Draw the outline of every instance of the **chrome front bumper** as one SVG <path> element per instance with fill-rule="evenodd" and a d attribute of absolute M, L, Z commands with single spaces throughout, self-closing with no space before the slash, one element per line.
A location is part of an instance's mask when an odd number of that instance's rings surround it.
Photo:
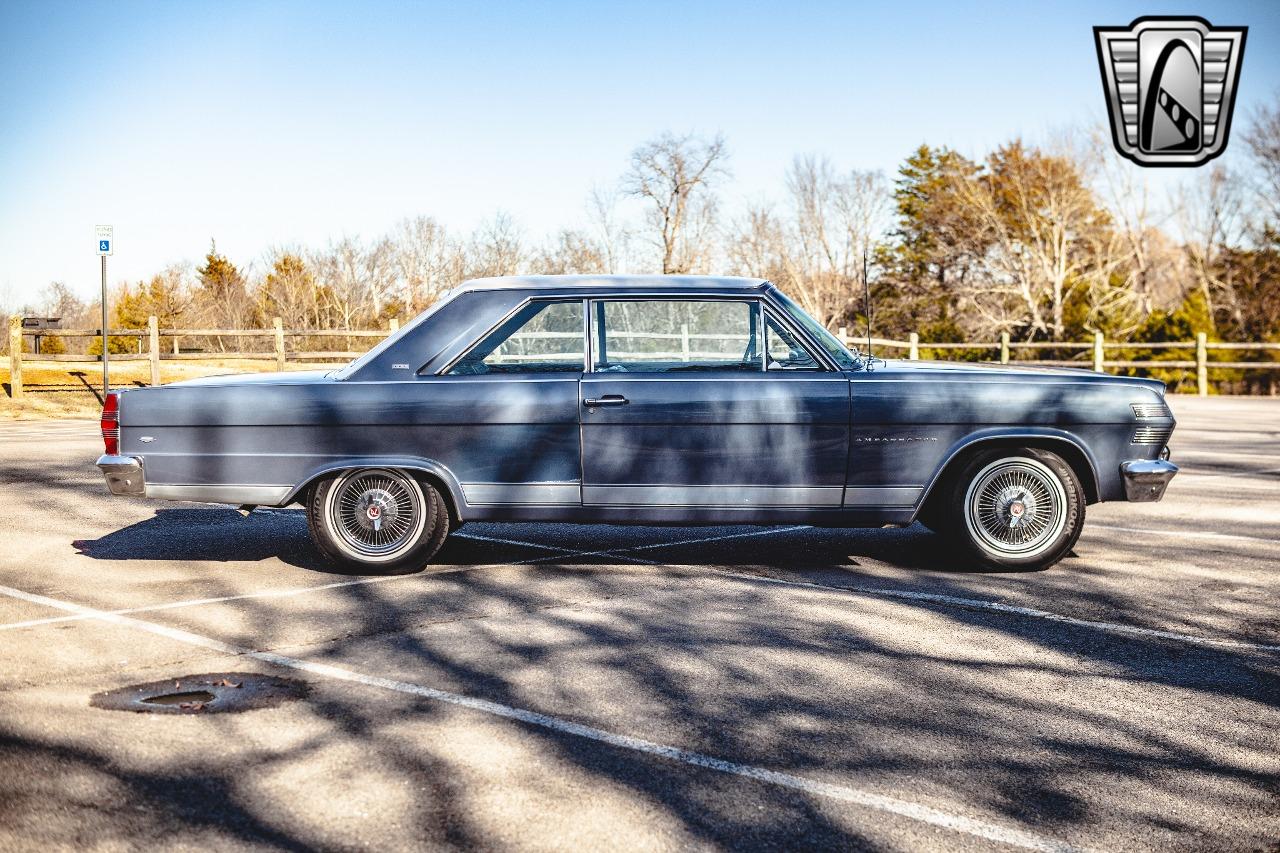
<path fill-rule="evenodd" d="M 138 458 L 118 455 L 103 455 L 97 461 L 97 466 L 103 473 L 110 492 L 114 495 L 133 496 L 145 496 L 146 488 L 143 465 Z"/>
<path fill-rule="evenodd" d="M 1179 470 L 1177 466 L 1165 460 L 1139 460 L 1122 463 L 1121 469 L 1127 500 L 1131 502 L 1153 502 L 1161 499 L 1169 483 Z"/>

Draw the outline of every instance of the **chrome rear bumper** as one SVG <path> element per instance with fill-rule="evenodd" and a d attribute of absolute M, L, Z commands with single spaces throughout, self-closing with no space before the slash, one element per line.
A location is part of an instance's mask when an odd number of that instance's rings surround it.
<path fill-rule="evenodd" d="M 143 465 L 138 458 L 118 455 L 103 455 L 97 461 L 97 466 L 103 473 L 110 492 L 114 495 L 131 496 L 145 496 L 146 488 Z"/>
<path fill-rule="evenodd" d="M 1121 468 L 1127 500 L 1131 502 L 1153 502 L 1161 499 L 1169 483 L 1179 470 L 1177 466 L 1167 460 L 1139 460 L 1122 463 Z"/>

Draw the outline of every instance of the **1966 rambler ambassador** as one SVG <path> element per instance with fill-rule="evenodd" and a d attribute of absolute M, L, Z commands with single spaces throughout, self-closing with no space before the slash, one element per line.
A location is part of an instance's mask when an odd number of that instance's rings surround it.
<path fill-rule="evenodd" d="M 742 277 L 502 277 L 465 283 L 367 354 L 338 371 L 209 378 L 109 394 L 101 417 L 106 454 L 97 461 L 113 494 L 255 506 L 303 505 L 316 546 L 332 561 L 368 570 L 399 569 L 428 562 L 456 526 L 472 520 L 637 523 L 801 523 L 830 526 L 924 525 L 950 538 L 970 561 L 990 567 L 1027 568 L 1049 566 L 1068 553 L 1081 533 L 1087 503 L 1159 500 L 1176 471 L 1166 446 L 1175 425 L 1160 382 L 1078 371 L 879 360 L 851 351 L 769 282 Z"/>

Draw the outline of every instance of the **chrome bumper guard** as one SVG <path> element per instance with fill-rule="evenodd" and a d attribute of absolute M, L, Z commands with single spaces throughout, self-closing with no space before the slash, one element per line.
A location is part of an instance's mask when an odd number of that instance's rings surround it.
<path fill-rule="evenodd" d="M 97 466 L 102 471 L 111 494 L 121 496 L 145 496 L 146 488 L 143 466 L 139 458 L 117 455 L 103 455 L 97 461 Z"/>
<path fill-rule="evenodd" d="M 1121 468 L 1127 500 L 1131 502 L 1152 502 L 1161 500 L 1167 486 L 1179 469 L 1176 465 L 1165 460 L 1139 460 L 1122 463 Z"/>

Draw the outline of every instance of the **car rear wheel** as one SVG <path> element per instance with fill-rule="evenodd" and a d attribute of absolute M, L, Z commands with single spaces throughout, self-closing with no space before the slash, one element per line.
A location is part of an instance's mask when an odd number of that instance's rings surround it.
<path fill-rule="evenodd" d="M 421 568 L 439 550 L 449 530 L 449 517 L 443 498 L 434 487 L 401 470 L 386 468 L 353 469 L 322 481 L 313 489 L 307 504 L 307 517 L 313 540 L 326 560 L 342 567 L 366 572 L 389 573 L 399 570 Z"/>
<path fill-rule="evenodd" d="M 967 556 L 983 567 L 999 569 L 1039 569 L 1054 565 L 1072 550 L 1083 527 L 1086 501 L 1080 481 L 1069 465 L 1056 454 L 1036 448 L 998 449 L 974 455 L 950 481 L 943 510 L 945 531 Z"/>

